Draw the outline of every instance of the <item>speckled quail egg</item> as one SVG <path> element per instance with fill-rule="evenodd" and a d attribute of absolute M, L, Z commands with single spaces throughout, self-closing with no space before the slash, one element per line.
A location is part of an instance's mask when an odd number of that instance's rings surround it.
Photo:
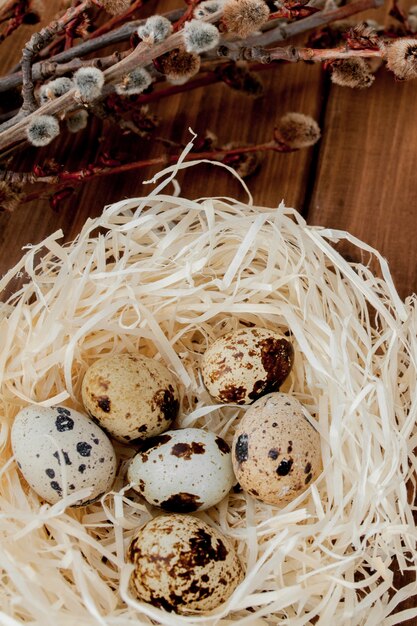
<path fill-rule="evenodd" d="M 177 415 L 179 406 L 179 395 L 175 379 L 168 369 L 160 362 L 144 356 L 131 354 L 121 354 L 100 359 L 92 364 L 85 374 L 82 385 L 82 397 L 84 405 L 90 416 L 102 427 L 117 440 L 124 442 L 152 437 L 166 430 Z"/>
<path fill-rule="evenodd" d="M 88 418 L 75 410 L 60 406 L 50 408 L 34 405 L 30 405 L 20 411 L 17 415 L 12 426 L 11 437 L 13 451 L 17 464 L 26 480 L 38 495 L 52 504 L 57 502 L 66 494 L 68 495 L 83 488 L 89 488 L 90 492 L 83 500 L 75 502 L 77 506 L 93 501 L 109 490 L 114 480 L 116 468 L 116 458 L 112 444 L 104 432 Z"/>
<path fill-rule="evenodd" d="M 229 445 L 214 433 L 196 428 L 186 428 L 184 429 L 168 431 L 148 441 L 149 445 L 132 459 L 128 471 L 128 480 L 139 493 L 150 503 L 169 511 L 187 512 L 207 509 L 222 500 L 236 481 L 233 471 Z"/>
<path fill-rule="evenodd" d="M 279 333 L 263 328 L 254 327 L 252 328 L 243 328 L 225 335 L 216 340 L 204 353 L 201 365 L 201 371 L 204 383 L 211 396 L 216 400 L 223 403 L 249 404 L 263 395 L 270 392 L 277 390 L 287 377 L 292 367 L 294 354 L 292 344 Z"/>
<path fill-rule="evenodd" d="M 243 578 L 242 566 L 232 545 L 219 531 L 197 518 L 179 514 L 158 516 L 136 532 L 128 548 L 127 559 L 135 565 L 131 578 L 131 589 L 139 599 L 161 608 L 181 614 L 203 612 L 212 610 L 228 599 Z"/>
<path fill-rule="evenodd" d="M 303 407 L 297 399 L 286 394 L 275 392 L 264 396 L 256 401 L 248 410 L 238 425 L 233 439 L 232 452 L 233 467 L 238 481 L 242 488 L 261 501 L 271 504 L 282 504 L 293 499 L 305 490 L 321 471 L 321 454 L 320 435 L 304 416 Z"/>

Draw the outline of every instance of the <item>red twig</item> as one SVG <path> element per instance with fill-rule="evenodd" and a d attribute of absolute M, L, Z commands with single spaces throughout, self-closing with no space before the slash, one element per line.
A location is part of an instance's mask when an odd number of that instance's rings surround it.
<path fill-rule="evenodd" d="M 173 26 L 173 32 L 178 32 L 182 27 L 188 20 L 192 19 L 194 11 L 194 10 L 199 3 L 200 0 L 191 0 L 188 7 L 184 13 L 179 19 Z"/>
<path fill-rule="evenodd" d="M 69 185 L 80 184 L 90 179 L 142 169 L 149 167 L 173 164 L 178 161 L 179 155 L 165 155 L 150 159 L 108 167 L 101 165 L 90 165 L 83 169 L 71 172 L 65 171 L 58 174 L 38 177 L 31 173 L 14 174 L 14 178 L 18 177 L 25 182 L 32 182 L 45 183 L 56 188 L 53 196 L 62 192 L 67 196 Z M 186 161 L 201 160 L 221 161 L 251 153 L 272 151 L 279 152 L 288 152 L 292 150 L 274 141 L 263 144 L 227 149 L 214 150 L 188 154 L 185 158 Z M 25 203 L 45 197 L 45 191 L 29 193 L 21 202 Z M 6 180 L 12 180 L 11 176 Z"/>
<path fill-rule="evenodd" d="M 7 2 L 1 7 L 0 12 L 0 18 L 4 18 L 2 17 L 7 16 L 9 17 L 11 12 L 12 12 L 16 4 L 16 0 L 9 0 L 9 2 Z"/>
<path fill-rule="evenodd" d="M 320 11 L 321 10 L 314 7 L 304 6 L 306 7 L 299 7 L 291 9 L 283 7 L 277 11 L 270 14 L 268 20 L 268 21 L 272 21 L 278 19 L 301 19 L 309 16 Z"/>
<path fill-rule="evenodd" d="M 14 0 L 14 2 L 10 3 L 3 8 L 3 12 L 1 14 L 0 23 L 8 22 L 4 30 L 0 35 L 0 44 L 18 28 L 24 23 L 25 23 L 26 17 L 30 7 L 30 0 Z"/>

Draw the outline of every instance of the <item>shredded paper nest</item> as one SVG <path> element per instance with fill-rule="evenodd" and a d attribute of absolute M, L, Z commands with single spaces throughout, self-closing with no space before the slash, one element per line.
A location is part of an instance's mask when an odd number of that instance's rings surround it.
<path fill-rule="evenodd" d="M 259 626 L 301 625 L 344 626 L 388 626 L 417 615 L 417 608 L 391 615 L 401 601 L 417 592 L 417 584 L 394 589 L 393 567 L 403 571 L 415 569 L 417 532 L 413 520 L 416 463 L 414 426 L 417 412 L 417 318 L 414 298 L 400 301 L 383 258 L 374 250 L 343 232 L 308 226 L 298 213 L 286 207 L 264 208 L 226 198 L 204 198 L 196 201 L 178 197 L 174 177 L 179 170 L 194 164 L 181 162 L 157 175 L 158 187 L 147 197 L 125 200 L 107 207 L 99 219 L 88 220 L 75 242 L 60 245 L 61 231 L 29 249 L 23 258 L 0 282 L 1 292 L 19 272 L 27 276 L 27 282 L 0 310 L 1 483 L 0 488 L 0 625 L 10 626 L 23 623 L 42 626 L 180 624 Z M 231 494 L 217 506 L 197 515 L 231 538 L 246 569 L 246 578 L 226 603 L 209 615 L 179 617 L 136 600 L 129 590 L 131 566 L 125 562 L 125 550 L 136 528 L 152 517 L 152 509 L 126 485 L 126 466 L 135 449 L 118 445 L 119 471 L 113 490 L 96 503 L 83 508 L 65 508 L 79 498 L 81 491 L 52 506 L 41 501 L 21 477 L 10 449 L 10 431 L 15 414 L 30 402 L 50 406 L 60 403 L 81 410 L 81 381 L 88 366 L 103 355 L 132 351 L 160 359 L 176 374 L 181 386 L 181 411 L 177 427 L 203 426 L 230 441 L 245 408 L 214 404 L 203 386 L 199 370 L 201 355 L 214 338 L 248 323 L 289 332 L 296 353 L 293 370 L 283 390 L 297 397 L 307 408 L 321 435 L 324 470 L 315 484 L 284 508 L 262 504 L 243 492 Z M 366 265 L 347 263 L 331 244 L 345 238 L 379 262 L 382 277 L 376 277 Z M 170 196 L 166 188 L 173 180 L 176 191 Z"/>

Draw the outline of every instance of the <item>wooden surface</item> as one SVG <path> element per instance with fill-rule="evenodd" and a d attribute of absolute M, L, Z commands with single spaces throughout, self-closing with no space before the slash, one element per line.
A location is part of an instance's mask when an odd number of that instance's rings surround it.
<path fill-rule="evenodd" d="M 414 251 L 417 232 L 416 196 L 417 118 L 413 110 L 417 94 L 417 81 L 402 84 L 395 82 L 392 75 L 381 68 L 373 87 L 362 91 L 332 85 L 317 65 L 287 64 L 262 73 L 266 96 L 261 100 L 252 100 L 220 84 L 163 100 L 151 108 L 162 120 L 155 135 L 186 143 L 190 137 L 189 126 L 200 135 L 210 129 L 225 143 L 230 141 L 261 142 L 270 139 L 276 118 L 290 110 L 301 111 L 318 119 L 323 129 L 323 138 L 315 148 L 290 154 L 267 154 L 261 170 L 248 180 L 256 203 L 277 207 L 281 199 L 301 212 L 312 224 L 345 229 L 377 248 L 388 259 L 399 292 L 404 297 L 417 290 L 417 263 Z M 97 216 L 105 204 L 128 196 L 145 194 L 148 190 L 140 183 L 155 172 L 156 168 L 87 182 L 56 214 L 45 201 L 23 205 L 13 214 L 0 214 L 0 276 L 20 258 L 22 245 L 38 242 L 57 228 L 63 228 L 67 239 L 75 236 L 88 216 Z M 181 178 L 183 193 L 191 197 L 225 194 L 239 196 L 239 186 L 224 173 L 202 165 L 198 171 Z M 61 140 L 60 154 L 74 167 L 88 163 L 97 151 L 96 128 L 91 128 Z M 162 154 L 162 145 L 153 139 L 148 141 L 135 138 L 122 138 L 118 143 L 136 159 Z M 19 57 L 21 45 L 31 31 L 24 26 L 15 36 L 0 48 L 0 72 L 4 73 Z M 176 4 L 175 0 L 163 0 L 157 7 L 161 12 Z M 51 147 L 36 152 L 40 163 L 51 153 Z M 52 15 L 57 2 L 50 2 L 47 10 Z M 152 13 L 156 5 L 154 0 L 146 9 Z M 377 14 L 383 18 L 385 8 Z"/>
<path fill-rule="evenodd" d="M 310 223 L 347 230 L 377 248 L 388 259 L 398 290 L 403 297 L 417 291 L 417 262 L 416 258 L 417 224 L 417 116 L 415 112 L 417 81 L 401 84 L 383 69 L 379 70 L 376 81 L 370 89 L 360 91 L 332 86 L 318 65 L 281 65 L 261 75 L 266 88 L 263 100 L 251 100 L 220 85 L 204 88 L 160 102 L 151 109 L 162 119 L 156 135 L 185 143 L 190 139 L 189 126 L 200 135 L 211 129 L 223 143 L 231 141 L 260 143 L 270 139 L 276 119 L 290 109 L 312 115 L 322 126 L 323 138 L 315 148 L 290 154 L 268 154 L 259 172 L 248 180 L 256 203 L 276 207 L 282 199 L 299 210 Z M 98 215 L 105 204 L 127 197 L 148 193 L 141 183 L 155 173 L 156 168 L 90 181 L 55 214 L 46 201 L 23 205 L 14 214 L 0 214 L 0 276 L 20 258 L 23 244 L 40 242 L 46 236 L 60 227 L 69 241 L 77 234 L 87 217 Z M 209 166 L 203 166 L 180 178 L 183 194 L 192 197 L 207 195 L 241 196 L 240 187 L 226 174 Z M 96 126 L 61 140 L 61 157 L 75 167 L 93 160 L 98 147 Z M 19 58 L 20 48 L 32 30 L 24 26 L 12 40 L 0 47 L 0 73 L 4 73 Z M 118 139 L 118 145 L 129 151 L 135 160 L 161 154 L 162 146 L 154 139 L 142 141 L 135 138 Z M 174 1 L 165 0 L 157 5 L 160 12 L 179 4 Z M 44 149 L 37 153 L 40 164 L 52 150 Z M 417 606 L 417 600 L 410 598 L 401 608 Z M 46 4 L 50 15 L 54 13 L 55 1 Z M 154 0 L 147 7 L 147 12 L 155 12 Z M 397 576 L 397 585 L 411 581 Z M 31 160 L 30 150 L 22 167 Z M 383 19 L 385 8 L 377 15 Z"/>

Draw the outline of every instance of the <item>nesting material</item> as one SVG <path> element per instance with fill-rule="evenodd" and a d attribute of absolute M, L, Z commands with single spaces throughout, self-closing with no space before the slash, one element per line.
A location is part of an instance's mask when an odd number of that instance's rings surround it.
<path fill-rule="evenodd" d="M 88 220 L 74 243 L 62 245 L 60 231 L 27 250 L 23 259 L 0 282 L 1 292 L 21 272 L 26 284 L 0 310 L 0 399 L 1 403 L 0 564 L 3 571 L 0 588 L 1 622 L 72 625 L 150 625 L 179 626 L 183 624 L 258 626 L 323 624 L 390 625 L 417 616 L 417 608 L 388 617 L 401 600 L 417 592 L 415 583 L 402 590 L 393 589 L 392 564 L 409 571 L 416 567 L 416 532 L 410 503 L 415 497 L 417 386 L 417 320 L 415 296 L 403 303 L 397 295 L 385 260 L 373 249 L 344 232 L 309 226 L 291 207 L 265 208 L 227 198 L 187 199 L 170 195 L 168 184 L 181 169 L 195 164 L 181 162 L 156 176 L 157 188 L 146 197 L 124 200 L 107 207 L 99 219 Z M 81 411 L 81 381 L 86 370 L 98 357 L 132 351 L 156 358 L 174 372 L 182 386 L 180 427 L 205 427 L 231 443 L 238 422 L 246 407 L 215 405 L 203 386 L 198 365 L 207 346 L 224 333 L 253 324 L 283 332 L 290 330 L 295 353 L 294 368 L 282 389 L 303 403 L 306 417 L 320 432 L 324 472 L 299 497 L 282 508 L 261 503 L 243 492 L 233 492 L 217 506 L 195 515 L 224 533 L 234 543 L 247 575 L 226 603 L 207 616 L 178 616 L 133 599 L 129 585 L 132 567 L 125 559 L 125 551 L 137 528 L 152 517 L 146 505 L 123 481 L 128 461 L 135 451 L 118 443 L 119 475 L 111 493 L 83 509 L 64 508 L 88 494 L 75 491 L 53 506 L 43 503 L 25 484 L 11 455 L 10 430 L 15 414 L 30 401 L 49 406 L 61 403 Z M 331 244 L 342 239 L 355 244 L 364 257 L 378 261 L 382 276 L 376 277 L 366 265 L 347 263 Z"/>

